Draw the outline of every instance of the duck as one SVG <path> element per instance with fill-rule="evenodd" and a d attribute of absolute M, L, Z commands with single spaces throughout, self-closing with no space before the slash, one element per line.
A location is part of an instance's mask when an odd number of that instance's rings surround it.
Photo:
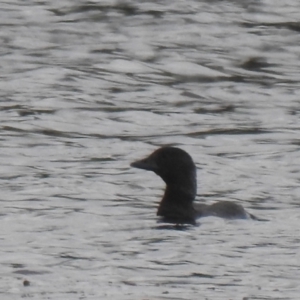
<path fill-rule="evenodd" d="M 170 146 L 164 146 L 156 150 L 145 158 L 132 162 L 131 167 L 153 172 L 162 178 L 166 185 L 163 197 L 158 206 L 157 214 L 164 222 L 179 224 L 196 224 L 197 218 L 212 216 L 219 217 L 225 219 L 247 219 L 258 220 L 255 216 L 247 212 L 242 205 L 231 201 L 220 201 L 212 204 L 196 203 L 194 202 L 197 192 L 197 173 L 196 166 L 191 156 L 185 151 L 179 148 Z"/>

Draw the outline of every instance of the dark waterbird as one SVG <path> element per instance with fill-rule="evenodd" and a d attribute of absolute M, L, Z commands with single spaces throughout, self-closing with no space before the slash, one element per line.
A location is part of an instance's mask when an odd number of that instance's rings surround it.
<path fill-rule="evenodd" d="M 144 159 L 133 162 L 130 166 L 137 168 L 152 171 L 162 178 L 166 184 L 165 192 L 158 209 L 157 215 L 162 217 L 164 221 L 179 224 L 194 224 L 197 218 L 208 216 L 215 216 L 228 219 L 258 219 L 249 213 L 239 204 L 229 201 L 220 201 L 210 205 L 198 203 L 194 203 L 197 190 L 196 171 L 196 167 L 190 155 L 182 149 L 174 147 L 163 147 L 158 149 Z"/>

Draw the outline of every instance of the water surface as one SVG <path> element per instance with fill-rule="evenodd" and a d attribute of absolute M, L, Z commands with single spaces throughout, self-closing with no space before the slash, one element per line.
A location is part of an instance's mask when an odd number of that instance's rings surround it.
<path fill-rule="evenodd" d="M 125 1 L 93 1 L 89 2 L 59 1 L 27 2 L 17 0 L 0 3 L 1 43 L 0 119 L 1 203 L 1 299 L 240 299 L 298 299 L 300 268 L 299 245 L 300 193 L 299 182 L 300 48 L 300 5 L 297 0 L 279 1 Z M 198 226 L 179 229 L 157 223 L 156 209 L 165 184 L 153 174 L 130 168 L 129 164 L 163 145 L 175 145 L 191 153 L 198 167 L 198 201 L 209 203 L 219 200 L 231 200 L 241 204 L 250 212 L 269 222 L 230 221 L 214 218 L 201 219 Z M 24 287 L 23 280 L 28 280 L 30 285 Z"/>

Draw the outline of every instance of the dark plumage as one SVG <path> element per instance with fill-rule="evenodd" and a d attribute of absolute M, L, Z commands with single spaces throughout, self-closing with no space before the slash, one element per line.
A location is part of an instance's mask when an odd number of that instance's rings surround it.
<path fill-rule="evenodd" d="M 241 205 L 228 201 L 222 201 L 209 205 L 197 203 L 193 203 L 196 196 L 197 189 L 196 172 L 196 167 L 190 155 L 183 150 L 175 147 L 162 147 L 153 152 L 150 156 L 132 163 L 131 166 L 137 168 L 152 171 L 162 178 L 166 184 L 166 188 L 163 198 L 160 203 L 158 208 L 157 215 L 162 217 L 165 221 L 179 224 L 186 223 L 194 224 L 196 219 L 200 217 L 211 216 L 215 216 L 230 219 L 257 219 L 252 215 L 247 213 Z"/>

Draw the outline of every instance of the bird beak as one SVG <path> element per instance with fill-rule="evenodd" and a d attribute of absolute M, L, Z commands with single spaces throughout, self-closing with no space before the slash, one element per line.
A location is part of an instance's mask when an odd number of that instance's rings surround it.
<path fill-rule="evenodd" d="M 155 172 L 158 170 L 157 164 L 151 158 L 147 157 L 147 158 L 133 162 L 130 166 L 136 168 L 142 169 Z"/>

